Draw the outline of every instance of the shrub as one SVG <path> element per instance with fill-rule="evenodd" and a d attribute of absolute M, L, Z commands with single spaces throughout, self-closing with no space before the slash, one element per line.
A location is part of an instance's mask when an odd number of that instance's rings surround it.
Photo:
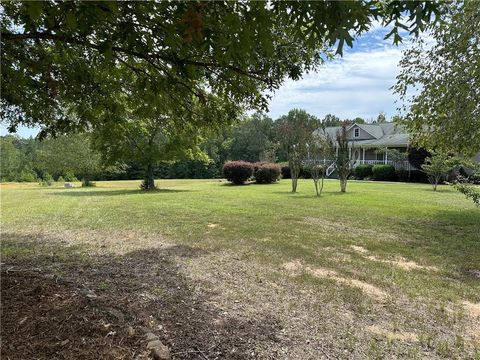
<path fill-rule="evenodd" d="M 408 170 L 402 169 L 398 169 L 400 170 L 396 170 L 396 179 L 397 177 L 398 181 L 405 182 L 409 182 L 410 180 L 410 175 Z"/>
<path fill-rule="evenodd" d="M 65 180 L 61 175 L 57 180 L 57 182 L 65 182 Z"/>
<path fill-rule="evenodd" d="M 390 165 L 374 165 L 372 169 L 373 179 L 379 181 L 394 181 L 396 177 L 395 170 L 394 166 Z"/>
<path fill-rule="evenodd" d="M 33 171 L 25 169 L 26 170 L 22 170 L 19 175 L 17 181 L 22 182 L 33 182 L 37 181 L 37 177 L 35 173 Z"/>
<path fill-rule="evenodd" d="M 311 169 L 310 166 L 306 165 L 302 165 L 300 172 L 300 177 L 304 179 L 311 179 L 312 177 Z"/>
<path fill-rule="evenodd" d="M 256 167 L 255 165 L 254 177 L 257 183 L 268 184 L 276 182 L 280 176 L 280 169 L 279 165 L 272 163 L 257 163 Z"/>
<path fill-rule="evenodd" d="M 77 182 L 78 180 L 73 172 L 69 170 L 70 171 L 66 171 L 64 178 L 66 182 Z"/>
<path fill-rule="evenodd" d="M 364 179 L 372 176 L 373 174 L 372 170 L 373 166 L 370 164 L 360 164 L 354 168 L 354 177 L 359 180 L 363 180 Z"/>
<path fill-rule="evenodd" d="M 247 162 L 243 161 L 227 161 L 223 166 L 223 174 L 226 179 L 231 182 L 238 185 L 245 183 L 253 174 L 254 167 L 252 163 Z"/>
<path fill-rule="evenodd" d="M 54 180 L 52 176 L 49 173 L 45 172 L 42 177 L 40 183 L 41 186 L 50 186 L 54 184 Z"/>
<path fill-rule="evenodd" d="M 291 177 L 291 173 L 290 168 L 288 164 L 284 164 L 282 165 L 281 166 L 281 177 L 284 179 L 290 179 Z"/>

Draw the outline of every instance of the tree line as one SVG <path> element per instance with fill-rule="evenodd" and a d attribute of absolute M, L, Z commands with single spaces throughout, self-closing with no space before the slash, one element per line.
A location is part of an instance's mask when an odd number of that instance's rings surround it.
<path fill-rule="evenodd" d="M 77 180 L 124 179 L 139 179 L 151 176 L 155 178 L 211 178 L 220 177 L 223 164 L 229 160 L 242 160 L 252 162 L 288 162 L 288 138 L 285 133 L 287 128 L 310 133 L 321 127 L 338 126 L 343 122 L 352 123 L 365 123 L 364 118 L 342 119 L 330 113 L 321 119 L 300 109 L 293 109 L 287 114 L 275 120 L 260 112 L 244 118 L 231 126 L 226 126 L 216 131 L 211 131 L 204 139 L 200 140 L 195 152 L 186 146 L 179 146 L 178 137 L 168 138 L 163 131 L 161 138 L 155 128 L 147 128 L 142 131 L 131 131 L 126 135 L 111 136 L 115 129 L 101 132 L 76 133 L 44 138 L 40 140 L 33 138 L 23 138 L 13 135 L 4 136 L 0 138 L 2 167 L 0 175 L 1 181 L 33 181 L 49 179 L 71 181 Z M 147 137 L 153 134 L 152 141 Z"/>

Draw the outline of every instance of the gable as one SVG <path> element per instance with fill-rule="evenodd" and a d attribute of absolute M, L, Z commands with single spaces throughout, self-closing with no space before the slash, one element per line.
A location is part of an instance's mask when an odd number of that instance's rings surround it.
<path fill-rule="evenodd" d="M 347 135 L 350 140 L 363 140 L 376 139 L 376 137 L 372 135 L 372 134 L 356 124 L 354 124 L 349 127 L 347 131 Z M 355 136 L 355 132 L 357 132 L 358 136 L 356 138 Z"/>

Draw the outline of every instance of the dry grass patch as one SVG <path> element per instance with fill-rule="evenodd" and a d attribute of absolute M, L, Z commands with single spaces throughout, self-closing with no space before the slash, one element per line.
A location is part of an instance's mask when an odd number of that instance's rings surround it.
<path fill-rule="evenodd" d="M 330 279 L 340 284 L 345 285 L 352 287 L 358 288 L 364 292 L 364 293 L 373 298 L 380 301 L 384 301 L 388 298 L 388 294 L 381 289 L 373 285 L 366 282 L 362 281 L 356 279 L 346 278 L 342 276 L 333 270 L 322 268 L 312 268 L 308 266 L 303 266 L 300 260 L 295 260 L 285 263 L 283 266 L 284 269 L 290 272 L 299 272 L 303 271 L 315 277 L 320 278 Z"/>
<path fill-rule="evenodd" d="M 393 340 L 408 342 L 418 342 L 418 337 L 415 333 L 411 332 L 401 331 L 395 331 L 389 330 L 377 324 L 366 326 L 366 330 L 374 334 L 382 336 L 392 341 Z"/>
<path fill-rule="evenodd" d="M 388 232 L 383 229 L 379 231 L 373 228 L 363 228 L 361 224 L 355 223 L 346 223 L 342 221 L 332 221 L 327 219 L 315 217 L 309 216 L 305 217 L 303 222 L 307 224 L 312 225 L 326 233 L 335 233 L 347 235 L 353 238 L 362 237 L 371 237 L 378 238 L 380 234 L 383 240 L 398 241 L 403 241 L 397 234 L 392 232 Z"/>
<path fill-rule="evenodd" d="M 382 259 L 376 256 L 372 255 L 368 255 L 369 251 L 361 246 L 351 245 L 350 248 L 363 257 L 369 260 L 377 262 L 390 264 L 394 266 L 402 269 L 407 271 L 414 270 L 419 270 L 436 271 L 440 270 L 434 266 L 428 266 L 420 265 L 413 261 L 411 261 L 402 257 L 397 257 L 393 260 Z"/>

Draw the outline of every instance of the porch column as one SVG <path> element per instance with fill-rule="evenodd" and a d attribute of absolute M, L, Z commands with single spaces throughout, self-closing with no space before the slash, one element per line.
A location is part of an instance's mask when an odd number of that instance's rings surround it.
<path fill-rule="evenodd" d="M 361 149 L 363 150 L 362 153 L 363 153 L 362 156 L 362 164 L 365 164 L 365 148 Z"/>
<path fill-rule="evenodd" d="M 388 158 L 388 151 L 387 153 L 388 148 L 386 146 L 385 150 L 385 154 L 384 163 L 387 164 Z"/>

